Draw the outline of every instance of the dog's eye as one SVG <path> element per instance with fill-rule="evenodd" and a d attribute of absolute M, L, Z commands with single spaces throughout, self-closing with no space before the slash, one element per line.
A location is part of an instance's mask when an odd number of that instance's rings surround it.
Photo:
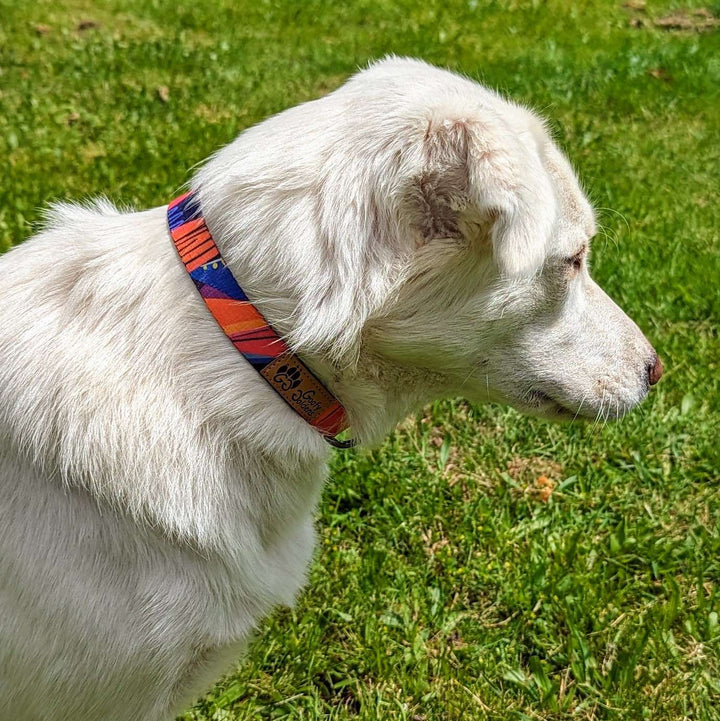
<path fill-rule="evenodd" d="M 570 257 L 565 260 L 566 265 L 572 268 L 577 271 L 581 269 L 584 258 L 586 254 L 586 248 L 584 247 L 574 255 Z"/>

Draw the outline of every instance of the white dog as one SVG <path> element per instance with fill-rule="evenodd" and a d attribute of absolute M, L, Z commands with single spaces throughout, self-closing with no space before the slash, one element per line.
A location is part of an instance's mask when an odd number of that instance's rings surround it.
<path fill-rule="evenodd" d="M 44 231 L 0 259 L 0 717 L 17 721 L 159 721 L 173 718 L 241 655 L 258 620 L 276 604 L 290 604 L 303 583 L 313 549 L 312 517 L 325 479 L 329 447 L 320 434 L 278 396 L 228 341 L 191 283 L 169 237 L 165 207 L 129 214 L 101 201 L 89 206 L 55 205 Z M 466 79 L 412 60 L 390 58 L 362 71 L 331 95 L 283 112 L 248 130 L 211 159 L 191 180 L 209 229 L 241 287 L 308 366 L 344 405 L 358 442 L 375 443 L 402 418 L 433 398 L 455 396 L 508 403 L 525 412 L 553 418 L 619 417 L 642 400 L 662 371 L 657 356 L 640 331 L 588 276 L 587 249 L 595 230 L 592 212 L 568 163 L 535 115 Z"/>

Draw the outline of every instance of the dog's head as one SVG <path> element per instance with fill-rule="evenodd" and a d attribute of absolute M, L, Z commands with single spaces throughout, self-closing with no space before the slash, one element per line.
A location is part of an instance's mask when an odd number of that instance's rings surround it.
<path fill-rule="evenodd" d="M 453 391 L 478 400 L 487 399 L 508 403 L 527 413 L 555 418 L 619 417 L 640 402 L 663 371 L 657 355 L 636 325 L 591 279 L 588 262 L 591 241 L 596 231 L 593 213 L 570 166 L 536 116 L 469 81 L 432 69 L 423 75 L 415 64 L 393 60 L 383 65 L 390 88 L 402 83 L 403 69 L 425 80 L 395 99 L 393 112 L 405 116 L 410 143 L 395 149 L 391 215 L 399 233 L 410 237 L 415 248 L 393 293 L 369 321 L 365 336 L 373 347 L 396 362 L 439 373 Z"/>
<path fill-rule="evenodd" d="M 551 417 L 619 417 L 642 400 L 662 371 L 656 353 L 638 328 L 591 279 L 587 260 L 595 227 L 593 213 L 569 164 L 534 114 L 467 79 L 416 61 L 391 58 L 362 71 L 332 95 L 281 114 L 251 130 L 207 167 L 200 188 L 209 205 L 231 192 L 272 205 L 272 213 L 239 214 L 226 231 L 236 239 L 262 233 L 263 245 L 249 244 L 238 265 L 256 267 L 283 262 L 282 285 L 293 302 L 276 313 L 291 320 L 284 329 L 298 350 L 332 359 L 341 379 L 353 386 L 345 369 L 374 358 L 390 367 L 397 396 L 404 394 L 403 377 L 431 379 L 430 394 L 453 394 L 508 403 L 527 413 Z M 268 251 L 267 237 L 280 237 L 275 255 Z"/>

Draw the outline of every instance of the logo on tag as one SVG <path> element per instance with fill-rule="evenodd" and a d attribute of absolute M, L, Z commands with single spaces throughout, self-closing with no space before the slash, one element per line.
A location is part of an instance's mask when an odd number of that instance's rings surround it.
<path fill-rule="evenodd" d="M 327 412 L 331 411 L 337 402 L 305 366 L 291 354 L 280 355 L 261 370 L 261 374 L 295 411 L 310 423 Z"/>
<path fill-rule="evenodd" d="M 301 374 L 299 369 L 295 366 L 283 364 L 279 367 L 272 380 L 279 385 L 285 391 L 289 391 L 300 385 L 301 381 Z"/>

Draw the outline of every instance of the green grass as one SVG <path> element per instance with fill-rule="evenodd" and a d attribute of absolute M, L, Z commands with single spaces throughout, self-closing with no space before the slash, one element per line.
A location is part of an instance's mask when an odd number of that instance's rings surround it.
<path fill-rule="evenodd" d="M 720 471 L 719 211 L 720 141 L 720 31 L 662 30 L 653 23 L 680 7 L 663 0 L 634 11 L 614 2 L 447 0 L 332 2 L 116 0 L 105 2 L 0 0 L 0 251 L 27 237 L 48 200 L 106 193 L 117 202 L 143 207 L 165 203 L 188 177 L 188 169 L 253 122 L 338 86 L 358 65 L 389 52 L 413 55 L 466 72 L 545 112 L 599 209 L 603 231 L 594 244 L 594 274 L 646 331 L 665 361 L 666 375 L 643 408 L 619 424 L 558 426 L 522 418 L 515 411 L 444 401 L 406 422 L 378 451 L 337 453 L 318 519 L 320 546 L 307 590 L 294 610 L 279 610 L 263 624 L 249 657 L 184 717 L 185 721 L 271 719 L 720 719 Z M 76 29 L 86 19 L 98 26 Z"/>

